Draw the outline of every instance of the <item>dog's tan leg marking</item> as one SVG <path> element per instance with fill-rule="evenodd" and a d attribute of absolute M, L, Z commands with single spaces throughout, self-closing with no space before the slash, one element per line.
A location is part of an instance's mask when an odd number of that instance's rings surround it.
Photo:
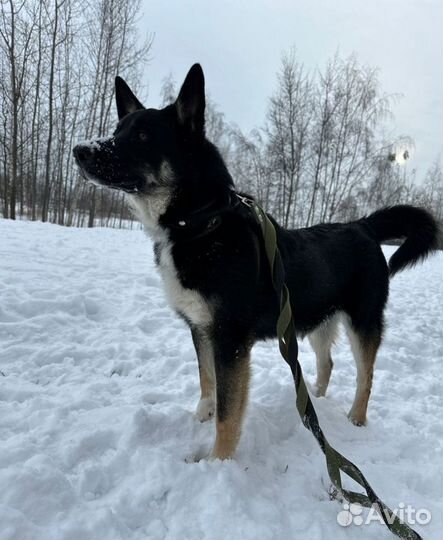
<path fill-rule="evenodd" d="M 366 418 L 368 403 L 372 387 L 373 373 L 376 356 L 381 340 L 380 336 L 375 336 L 371 338 L 363 338 L 356 333 L 349 325 L 347 329 L 351 344 L 352 351 L 356 362 L 357 372 L 357 388 L 353 404 L 348 414 L 348 418 L 356 425 L 360 426 L 366 424 Z"/>
<path fill-rule="evenodd" d="M 241 428 L 248 397 L 248 393 L 250 373 L 249 364 L 250 360 L 249 351 L 241 358 L 237 358 L 234 365 L 220 367 L 217 373 L 217 404 L 216 437 L 215 443 L 212 451 L 211 458 L 216 459 L 228 459 L 233 457 L 241 434 Z"/>
<path fill-rule="evenodd" d="M 331 355 L 331 347 L 335 340 L 337 334 L 338 316 L 335 316 L 323 323 L 308 335 L 309 342 L 316 355 L 317 373 L 317 378 L 314 390 L 314 394 L 318 397 L 325 395 L 329 382 L 333 366 Z"/>
<path fill-rule="evenodd" d="M 316 358 L 317 368 L 317 379 L 315 385 L 315 393 L 316 397 L 325 396 L 328 386 L 333 366 L 333 363 L 329 349 L 328 351 L 324 351 L 321 355 L 317 354 Z"/>
<path fill-rule="evenodd" d="M 215 374 L 212 343 L 206 332 L 195 330 L 192 333 L 193 339 L 197 354 L 198 360 L 201 395 L 196 411 L 196 415 L 201 422 L 207 421 L 213 417 L 215 413 Z"/>

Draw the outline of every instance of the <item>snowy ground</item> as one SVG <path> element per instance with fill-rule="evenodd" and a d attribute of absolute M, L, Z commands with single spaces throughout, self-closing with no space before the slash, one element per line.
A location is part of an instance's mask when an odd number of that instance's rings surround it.
<path fill-rule="evenodd" d="M 336 519 L 343 506 L 328 499 L 324 459 L 310 433 L 299 422 L 294 403 L 294 391 L 288 368 L 278 355 L 276 343 L 270 342 L 254 348 L 251 398 L 236 461 L 186 463 L 189 456 L 210 451 L 214 428 L 212 423 L 200 424 L 193 415 L 199 392 L 197 365 L 188 330 L 166 305 L 153 262 L 150 243 L 140 231 L 69 229 L 47 224 L 0 220 L 0 540 L 200 540 L 320 540 L 391 539 L 391 533 L 379 524 L 340 526 Z M 443 350 L 443 255 L 439 253 L 420 266 L 396 276 L 392 281 L 385 340 L 379 354 L 367 428 L 354 427 L 345 418 L 353 397 L 355 371 L 347 342 L 342 338 L 334 350 L 335 367 L 327 398 L 313 399 L 324 430 L 332 443 L 361 468 L 381 498 L 394 509 L 402 503 L 432 512 L 431 523 L 416 527 L 426 539 L 441 540 L 443 525 L 443 428 L 442 424 Z M 301 359 L 308 381 L 314 381 L 314 357 L 306 341 L 301 343 Z"/>

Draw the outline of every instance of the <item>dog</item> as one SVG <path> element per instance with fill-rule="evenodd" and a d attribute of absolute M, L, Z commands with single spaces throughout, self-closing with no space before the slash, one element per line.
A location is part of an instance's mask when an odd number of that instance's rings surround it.
<path fill-rule="evenodd" d="M 279 303 L 273 288 L 261 236 L 256 223 L 250 219 L 242 195 L 235 191 L 233 181 L 218 150 L 205 136 L 205 83 L 201 66 L 195 63 L 187 74 L 176 101 L 162 109 L 145 109 L 122 78 L 117 77 L 115 83 L 116 101 L 119 121 L 113 136 L 76 145 L 73 152 L 82 174 L 89 180 L 101 186 L 126 192 L 131 206 L 154 242 L 155 257 L 170 305 L 189 325 L 198 360 L 201 394 L 196 413 L 201 422 L 216 416 L 216 436 L 211 458 L 232 459 L 240 437 L 242 421 L 248 397 L 250 351 L 256 341 L 276 337 L 276 323 L 279 313 Z M 384 323 L 383 314 L 388 297 L 389 277 L 424 258 L 439 245 L 439 226 L 430 213 L 414 206 L 400 205 L 379 210 L 369 216 L 350 223 L 323 224 L 296 230 L 286 230 L 273 221 L 283 262 L 298 335 L 307 336 L 316 355 L 317 380 L 313 390 L 317 396 L 325 396 L 333 366 L 331 351 L 340 318 L 345 323 L 357 369 L 357 389 L 348 417 L 356 426 L 365 424 L 376 355 L 382 340 Z M 390 239 L 404 239 L 387 264 L 379 244 Z"/>

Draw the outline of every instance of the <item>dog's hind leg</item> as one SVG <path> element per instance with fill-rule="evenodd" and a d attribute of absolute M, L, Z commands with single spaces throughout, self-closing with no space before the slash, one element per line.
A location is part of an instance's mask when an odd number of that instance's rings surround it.
<path fill-rule="evenodd" d="M 365 424 L 368 404 L 372 386 L 373 374 L 374 366 L 377 352 L 381 342 L 381 331 L 373 331 L 370 335 L 360 332 L 354 328 L 350 321 L 347 321 L 345 326 L 349 337 L 354 358 L 356 363 L 357 373 L 357 387 L 353 404 L 348 414 L 348 418 L 356 425 L 360 426 Z"/>
<path fill-rule="evenodd" d="M 314 394 L 318 397 L 325 395 L 329 382 L 333 366 L 333 362 L 331 356 L 331 347 L 335 340 L 337 334 L 338 316 L 335 315 L 323 323 L 308 335 L 309 342 L 316 355 L 317 373 L 317 378 L 314 389 Z"/>
<path fill-rule="evenodd" d="M 191 332 L 193 341 L 196 351 L 198 360 L 200 383 L 201 394 L 199 402 L 197 406 L 196 413 L 197 418 L 202 422 L 209 420 L 214 416 L 215 410 L 215 376 L 213 344 L 206 330 L 199 329 L 194 327 Z"/>
<path fill-rule="evenodd" d="M 249 366 L 250 358 L 250 346 L 241 346 L 233 348 L 218 347 L 215 356 L 215 364 L 217 388 L 216 440 L 212 451 L 211 458 L 216 459 L 228 459 L 232 457 L 239 441 L 241 433 L 242 422 L 247 403 L 250 372 Z"/>

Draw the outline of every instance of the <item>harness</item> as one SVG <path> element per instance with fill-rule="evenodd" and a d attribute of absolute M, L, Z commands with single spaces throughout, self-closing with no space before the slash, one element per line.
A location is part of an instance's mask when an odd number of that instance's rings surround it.
<path fill-rule="evenodd" d="M 225 206 L 213 208 L 213 202 L 186 218 L 173 224 L 171 228 L 183 232 L 183 240 L 189 241 L 206 236 L 219 227 L 226 212 L 237 212 L 253 221 L 260 229 L 270 269 L 273 287 L 279 299 L 280 313 L 277 323 L 277 331 L 280 353 L 291 369 L 296 391 L 296 406 L 304 426 L 313 434 L 325 456 L 327 468 L 331 483 L 330 496 L 334 499 L 342 497 L 350 503 L 355 503 L 365 507 L 373 507 L 380 515 L 391 532 L 403 540 L 422 540 L 421 536 L 398 517 L 376 494 L 358 467 L 331 446 L 325 436 L 319 424 L 318 418 L 307 389 L 298 358 L 298 348 L 289 292 L 285 283 L 284 267 L 278 247 L 276 231 L 271 221 L 265 212 L 252 198 L 239 194 L 232 190 Z M 343 488 L 341 474 L 344 473 L 360 485 L 366 493 L 361 493 Z"/>
<path fill-rule="evenodd" d="M 242 212 L 245 216 L 249 213 L 241 203 L 244 197 L 230 188 L 224 200 L 221 202 L 217 199 L 212 200 L 202 207 L 178 219 L 170 220 L 166 221 L 162 219 L 162 224 L 174 231 L 175 239 L 182 242 L 189 242 L 207 236 L 218 228 L 221 224 L 223 220 L 223 215 L 229 213 Z"/>

